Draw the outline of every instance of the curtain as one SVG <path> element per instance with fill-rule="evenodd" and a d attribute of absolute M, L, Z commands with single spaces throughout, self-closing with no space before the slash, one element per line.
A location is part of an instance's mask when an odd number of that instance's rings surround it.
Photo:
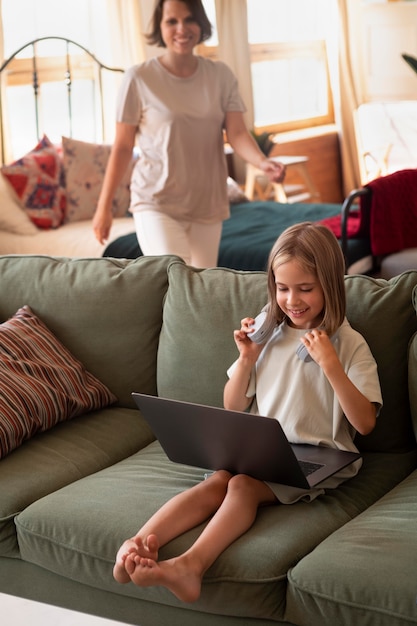
<path fill-rule="evenodd" d="M 109 25 L 110 41 L 110 46 L 112 53 L 113 64 L 119 67 L 126 68 L 145 60 L 145 46 L 143 38 L 139 35 L 144 32 L 140 3 L 136 0 L 106 0 Z"/>
<path fill-rule="evenodd" d="M 106 61 L 110 66 L 126 69 L 135 64 L 143 62 L 145 58 L 145 47 L 143 38 L 137 34 L 143 33 L 141 8 L 138 0 L 106 0 L 107 31 L 109 37 L 103 37 L 103 32 L 93 33 L 96 53 L 99 58 Z M 122 74 L 104 73 L 103 78 L 104 124 L 104 135 L 103 139 L 106 143 L 110 143 L 114 140 L 115 124 L 116 95 L 121 81 Z M 93 9 L 103 11 L 102 0 L 94 0 L 102 5 L 100 6 L 93 5 Z"/>
<path fill-rule="evenodd" d="M 245 121 L 249 129 L 253 128 L 254 118 L 253 97 L 250 64 L 250 54 L 248 42 L 247 13 L 246 0 L 215 0 L 216 10 L 216 16 L 219 44 L 219 56 L 232 70 L 235 74 L 239 83 L 239 89 L 247 109 L 245 116 Z"/>
<path fill-rule="evenodd" d="M 244 117 L 247 128 L 252 129 L 254 125 L 254 110 L 250 63 L 250 53 L 248 41 L 247 13 L 246 0 L 215 0 L 217 29 L 219 42 L 219 56 L 232 70 L 236 76 L 239 84 L 239 90 L 247 109 Z M 245 163 L 238 157 L 234 155 L 234 164 L 237 178 L 242 181 L 245 177 Z"/>
<path fill-rule="evenodd" d="M 0 114 L 2 117 L 2 122 L 0 126 L 0 144 L 1 148 L 0 157 L 0 162 L 3 163 L 7 161 L 7 143 L 5 135 L 5 129 L 8 125 L 5 123 L 6 117 L 5 90 L 3 87 L 3 80 L 0 83 L 0 101 L 1 103 Z M 0 65 L 2 65 L 5 59 L 4 54 L 4 39 L 3 34 L 2 11 L 2 0 L 0 0 Z"/>
<path fill-rule="evenodd" d="M 341 133 L 340 139 L 344 192 L 346 196 L 351 191 L 361 186 L 358 151 L 355 138 L 354 113 L 357 108 L 364 100 L 361 85 L 358 79 L 360 75 L 360 56 L 361 50 L 358 44 L 361 25 L 360 9 L 359 0 L 338 0 L 339 14 L 339 88 L 336 97 L 335 107 L 336 115 L 336 121 Z"/>

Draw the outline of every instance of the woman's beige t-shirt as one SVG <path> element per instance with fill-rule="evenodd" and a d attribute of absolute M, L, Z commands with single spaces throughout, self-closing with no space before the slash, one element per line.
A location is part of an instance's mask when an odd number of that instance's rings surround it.
<path fill-rule="evenodd" d="M 131 181 L 131 212 L 150 209 L 161 211 L 178 219 L 210 224 L 229 217 L 229 204 L 227 194 L 227 169 L 223 141 L 223 129 L 226 111 L 245 111 L 234 74 L 224 63 L 198 57 L 198 68 L 190 78 L 180 78 L 167 71 L 156 57 L 127 70 L 119 94 L 117 110 L 117 121 L 138 126 L 138 144 L 141 155 L 134 168 Z"/>

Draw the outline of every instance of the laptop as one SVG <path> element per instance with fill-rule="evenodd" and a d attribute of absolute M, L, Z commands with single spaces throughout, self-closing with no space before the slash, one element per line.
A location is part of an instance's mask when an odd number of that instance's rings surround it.
<path fill-rule="evenodd" d="M 224 469 L 234 474 L 247 474 L 264 481 L 274 482 L 306 489 L 313 487 L 358 459 L 362 456 L 358 453 L 319 446 L 289 443 L 280 424 L 277 420 L 241 412 L 142 394 L 133 392 L 132 397 L 171 461 L 210 470 Z"/>

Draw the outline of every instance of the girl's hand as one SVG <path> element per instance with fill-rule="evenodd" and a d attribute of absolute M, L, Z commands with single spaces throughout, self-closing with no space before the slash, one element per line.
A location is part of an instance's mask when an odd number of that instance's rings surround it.
<path fill-rule="evenodd" d="M 314 329 L 306 333 L 300 340 L 305 346 L 311 356 L 321 368 L 333 389 L 337 397 L 346 418 L 357 432 L 363 435 L 369 434 L 375 426 L 376 420 L 376 406 L 368 400 L 352 382 L 345 372 L 339 359 L 333 344 L 325 331 L 318 329 Z"/>
<path fill-rule="evenodd" d="M 234 339 L 241 357 L 247 358 L 255 363 L 264 346 L 255 343 L 250 339 L 250 335 L 253 330 L 254 318 L 248 317 L 242 320 L 240 329 L 234 331 Z"/>
<path fill-rule="evenodd" d="M 247 409 L 252 399 L 246 395 L 250 379 L 252 369 L 256 362 L 264 346 L 254 343 L 249 337 L 255 319 L 247 317 L 242 320 L 240 329 L 234 331 L 234 339 L 239 352 L 239 357 L 235 365 L 233 373 L 227 382 L 224 389 L 224 407 L 231 410 L 244 411 Z"/>
<path fill-rule="evenodd" d="M 330 366 L 331 362 L 335 360 L 339 361 L 336 351 L 329 337 L 325 331 L 320 329 L 312 329 L 305 334 L 300 340 L 305 346 L 310 355 L 319 366 L 323 368 Z"/>

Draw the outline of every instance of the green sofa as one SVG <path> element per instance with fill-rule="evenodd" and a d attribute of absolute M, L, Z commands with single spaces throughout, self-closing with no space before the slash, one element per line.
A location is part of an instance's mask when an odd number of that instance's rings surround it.
<path fill-rule="evenodd" d="M 385 405 L 373 433 L 357 439 L 365 462 L 357 477 L 312 502 L 261 509 L 252 529 L 228 548 L 206 574 L 200 599 L 195 604 L 184 605 L 164 589 L 120 585 L 111 578 L 116 550 L 167 498 L 203 479 L 201 469 L 170 463 L 131 400 L 133 391 L 221 406 L 226 370 L 237 355 L 232 333 L 244 315 L 255 315 L 266 302 L 266 275 L 261 272 L 242 272 L 225 269 L 198 270 L 187 267 L 176 257 L 124 259 L 61 259 L 42 256 L 0 256 L 0 321 L 4 322 L 26 303 L 77 358 L 118 397 L 116 404 L 61 423 L 32 437 L 0 461 L 0 591 L 55 604 L 142 626 L 214 626 L 293 624 L 308 626 L 399 626 L 417 622 L 417 333 L 417 271 L 411 271 L 389 281 L 362 276 L 346 276 L 349 321 L 365 336 L 377 360 Z M 160 551 L 163 559 L 187 547 L 199 532 L 198 527 L 173 541 Z"/>

